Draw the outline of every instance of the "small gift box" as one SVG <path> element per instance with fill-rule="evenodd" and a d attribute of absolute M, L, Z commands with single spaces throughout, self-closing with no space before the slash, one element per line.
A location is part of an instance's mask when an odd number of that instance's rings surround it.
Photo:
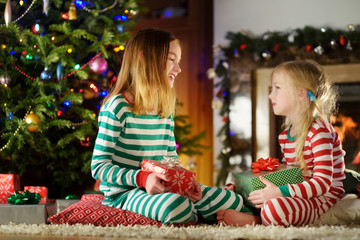
<path fill-rule="evenodd" d="M 43 186 L 24 186 L 24 191 L 28 190 L 30 192 L 35 193 L 39 193 L 41 197 L 41 199 L 39 203 L 42 204 L 43 204 L 47 203 L 48 197 L 48 191 L 47 187 Z"/>
<path fill-rule="evenodd" d="M 43 224 L 47 223 L 47 219 L 50 215 L 48 213 L 54 210 L 49 210 L 55 207 L 55 203 L 49 203 L 45 204 L 32 204 L 18 205 L 4 204 L 0 205 L 0 224 L 9 224 L 10 222 L 16 224 Z"/>
<path fill-rule="evenodd" d="M 285 165 L 281 165 L 273 171 L 264 171 L 255 173 L 251 170 L 246 171 L 237 173 L 233 173 L 234 180 L 235 182 L 235 186 L 236 192 L 241 194 L 248 205 L 255 206 L 248 199 L 250 192 L 260 189 L 264 188 L 266 186 L 259 180 L 259 176 L 262 176 L 273 183 L 278 186 L 289 184 L 297 184 L 303 182 L 303 178 L 300 167 L 292 167 Z"/>
<path fill-rule="evenodd" d="M 166 174 L 170 177 L 170 181 L 166 182 L 165 186 L 172 188 L 169 191 L 183 195 L 185 190 L 190 190 L 191 186 L 192 186 L 195 179 L 195 173 L 188 170 L 182 167 L 181 166 L 180 161 L 176 158 L 172 158 L 164 157 L 164 159 L 160 161 L 144 159 L 141 166 L 141 171 L 154 172 L 159 173 Z"/>
<path fill-rule="evenodd" d="M 7 200 L 10 195 L 14 194 L 15 191 L 19 191 L 20 189 L 20 180 L 19 175 L 15 174 L 0 174 L 0 204 L 8 203 L 7 202 Z"/>

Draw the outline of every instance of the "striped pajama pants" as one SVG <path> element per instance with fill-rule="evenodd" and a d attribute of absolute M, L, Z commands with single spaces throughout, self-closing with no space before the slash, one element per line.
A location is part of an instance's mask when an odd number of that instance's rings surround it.
<path fill-rule="evenodd" d="M 261 209 L 261 215 L 262 223 L 265 225 L 297 226 L 310 224 L 314 222 L 332 206 L 336 203 L 335 199 L 328 198 L 328 197 L 321 196 L 308 199 L 293 197 L 282 197 L 274 198 L 264 203 Z"/>
<path fill-rule="evenodd" d="M 200 214 L 207 221 L 215 220 L 217 211 L 228 209 L 233 209 L 239 212 L 243 205 L 243 200 L 241 196 L 231 191 L 220 188 L 209 187 L 201 185 L 202 194 L 202 198 L 199 202 L 194 203 L 187 198 L 181 195 L 173 193 L 165 193 L 153 195 L 148 195 L 143 188 L 136 188 L 127 192 L 126 197 L 122 194 L 118 197 L 113 198 L 110 202 L 104 201 L 107 205 L 131 211 L 141 215 L 161 222 L 165 224 L 177 224 L 197 221 Z"/>

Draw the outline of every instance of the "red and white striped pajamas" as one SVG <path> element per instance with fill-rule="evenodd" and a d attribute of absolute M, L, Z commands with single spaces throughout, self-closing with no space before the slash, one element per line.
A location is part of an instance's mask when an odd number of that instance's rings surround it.
<path fill-rule="evenodd" d="M 344 191 L 342 181 L 345 177 L 344 172 L 345 168 L 344 159 L 345 152 L 342 149 L 341 143 L 337 133 L 336 133 L 331 124 L 318 118 L 314 122 L 307 136 L 303 151 L 304 158 L 307 167 L 307 171 L 304 175 L 304 181 L 299 184 L 287 184 L 291 197 L 284 197 L 274 198 L 264 203 L 261 209 L 261 217 L 264 225 L 284 225 L 282 226 L 311 224 L 316 220 L 340 199 Z M 283 163 L 289 165 L 298 166 L 296 159 L 295 149 L 296 143 L 295 139 L 289 139 L 288 134 L 288 128 L 279 135 L 279 141 L 283 155 Z"/>

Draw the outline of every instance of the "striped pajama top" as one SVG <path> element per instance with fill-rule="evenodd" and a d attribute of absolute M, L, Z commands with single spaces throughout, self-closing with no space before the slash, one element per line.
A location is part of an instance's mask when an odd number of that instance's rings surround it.
<path fill-rule="evenodd" d="M 136 187 L 136 177 L 140 170 L 140 164 L 143 158 L 154 160 L 160 160 L 165 156 L 177 157 L 174 130 L 174 121 L 172 116 L 166 118 L 162 118 L 158 115 L 134 115 L 129 109 L 130 104 L 122 94 L 112 97 L 101 109 L 98 118 L 98 125 L 99 129 L 94 148 L 91 164 L 91 173 L 94 178 L 101 181 L 100 189 L 107 198 L 112 198 L 112 196 L 124 193 Z"/>
<path fill-rule="evenodd" d="M 305 179 L 310 179 L 298 184 L 288 184 L 289 190 L 291 197 L 310 198 L 321 196 L 328 197 L 336 201 L 341 198 L 344 191 L 342 180 L 345 179 L 344 170 L 345 170 L 344 157 L 345 153 L 342 149 L 341 143 L 338 135 L 329 122 L 317 118 L 313 123 L 312 127 L 307 135 L 303 151 L 305 162 L 307 167 L 307 171 L 304 175 Z M 290 129 L 289 127 L 279 135 L 279 141 L 283 155 L 283 163 L 288 165 L 297 166 L 295 150 L 296 143 L 295 139 L 291 139 L 288 133 Z"/>

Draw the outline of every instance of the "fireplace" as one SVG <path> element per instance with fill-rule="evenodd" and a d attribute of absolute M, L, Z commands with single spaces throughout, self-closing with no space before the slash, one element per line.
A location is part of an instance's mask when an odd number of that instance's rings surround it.
<path fill-rule="evenodd" d="M 360 73 L 360 64 L 345 64 L 343 65 L 334 65 L 324 66 L 325 70 L 338 87 L 339 95 L 338 114 L 332 117 L 331 122 L 338 133 L 342 141 L 343 148 L 346 152 L 345 160 L 346 168 L 355 170 L 360 172 Z M 254 78 L 254 100 L 253 119 L 257 119 L 253 123 L 253 159 L 270 156 L 281 158 L 281 151 L 277 139 L 277 137 L 281 130 L 282 117 L 275 116 L 272 112 L 270 103 L 268 97 L 270 89 L 270 78 L 272 69 L 267 68 L 255 70 L 253 74 Z"/>

